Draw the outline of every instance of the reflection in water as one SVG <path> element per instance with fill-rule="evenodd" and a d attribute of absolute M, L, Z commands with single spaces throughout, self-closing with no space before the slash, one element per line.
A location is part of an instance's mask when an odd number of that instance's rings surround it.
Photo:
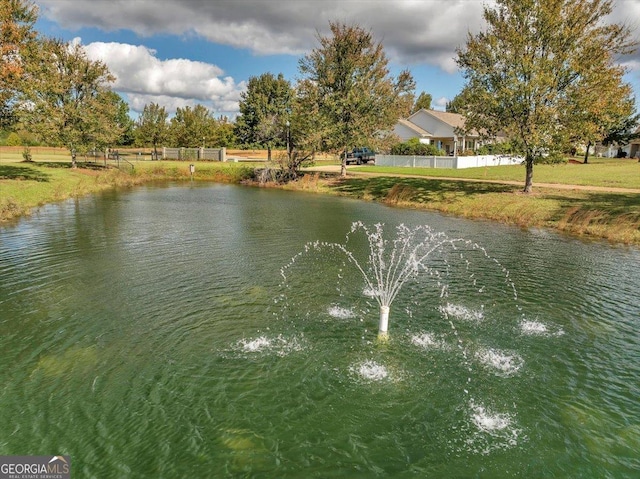
<path fill-rule="evenodd" d="M 45 207 L 33 217 L 0 230 L 0 363 L 0 454 L 71 454 L 74 469 L 89 477 L 410 477 L 631 477 L 640 467 L 640 404 L 640 356 L 639 252 L 495 225 L 341 199 L 219 185 L 161 186 L 118 192 Z M 464 251 L 470 263 L 450 262 L 445 297 L 435 281 L 411 281 L 394 300 L 393 334 L 387 344 L 377 344 L 377 304 L 363 280 L 341 255 L 306 257 L 290 270 L 284 285 L 279 271 L 306 242 L 339 242 L 357 219 L 366 224 L 423 225 L 482 245 L 497 264 Z M 517 301 L 496 264 L 504 265 L 519 294 Z M 356 254 L 367 252 L 365 241 L 349 243 Z"/>

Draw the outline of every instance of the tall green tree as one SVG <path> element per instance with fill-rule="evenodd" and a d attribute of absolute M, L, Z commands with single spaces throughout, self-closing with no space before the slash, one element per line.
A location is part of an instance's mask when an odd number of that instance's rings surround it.
<path fill-rule="evenodd" d="M 235 132 L 235 125 L 225 116 L 221 116 L 215 120 L 215 129 L 214 129 L 210 140 L 210 144 L 215 147 L 232 147 L 237 144 L 237 140 Z"/>
<path fill-rule="evenodd" d="M 158 158 L 157 147 L 169 139 L 169 133 L 168 114 L 165 108 L 155 103 L 149 103 L 144 106 L 143 110 L 136 123 L 134 133 L 136 146 L 152 146 L 154 151 L 154 157 Z"/>
<path fill-rule="evenodd" d="M 374 41 L 372 33 L 356 25 L 348 25 L 338 22 L 330 22 L 331 36 L 318 36 L 320 45 L 299 61 L 299 71 L 308 82 L 309 96 L 318 100 L 317 111 L 322 118 L 321 123 L 331 130 L 325 139 L 326 147 L 334 151 L 343 151 L 341 174 L 346 176 L 346 152 L 351 147 L 365 145 L 375 146 L 376 134 L 380 131 L 389 130 L 412 102 L 415 83 L 410 73 L 405 70 L 394 79 L 389 73 L 388 62 L 381 43 Z M 318 90 L 311 94 L 312 87 Z"/>
<path fill-rule="evenodd" d="M 81 45 L 67 43 L 53 38 L 43 41 L 38 55 L 41 61 L 30 65 L 26 72 L 28 86 L 25 90 L 25 101 L 20 113 L 23 123 L 30 132 L 46 143 L 66 146 L 72 152 L 73 166 L 75 167 L 75 152 L 85 151 L 95 148 L 103 148 L 116 143 L 122 131 L 117 122 L 118 104 L 112 95 L 109 85 L 115 79 L 103 62 L 89 60 Z"/>
<path fill-rule="evenodd" d="M 606 143 L 608 134 L 618 128 L 635 115 L 635 100 L 632 95 L 631 87 L 618 79 L 619 89 L 604 88 L 599 91 L 594 90 L 591 95 L 586 95 L 582 98 L 577 99 L 573 104 L 573 114 L 570 118 L 571 124 L 569 128 L 571 144 L 581 143 L 586 145 L 583 163 L 588 163 L 590 148 L 598 142 Z"/>
<path fill-rule="evenodd" d="M 111 102 L 113 103 L 115 111 L 115 122 L 121 133 L 115 144 L 119 146 L 129 146 L 134 144 L 134 129 L 135 123 L 129 114 L 130 111 L 128 103 L 117 93 L 113 91 L 109 91 L 107 94 Z"/>
<path fill-rule="evenodd" d="M 214 138 L 217 125 L 210 111 L 202 105 L 197 105 L 193 108 L 187 106 L 183 108 L 177 108 L 175 115 L 170 121 L 170 136 L 174 146 L 183 147 L 193 147 L 202 146 L 208 142 L 211 143 Z"/>
<path fill-rule="evenodd" d="M 548 151 L 571 136 L 571 130 L 578 130 L 587 126 L 575 120 L 576 108 L 584 108 L 598 93 L 607 98 L 607 104 L 611 105 L 615 98 L 624 99 L 628 91 L 622 83 L 623 68 L 615 60 L 621 55 L 631 53 L 635 47 L 628 28 L 619 24 L 605 23 L 605 18 L 612 12 L 612 0 L 496 0 L 495 6 L 484 6 L 485 31 L 468 36 L 465 46 L 458 50 L 457 62 L 466 79 L 464 113 L 467 118 L 467 126 L 490 135 L 500 131 L 504 132 L 524 155 L 526 168 L 524 192 L 532 191 L 534 164 Z M 607 113 L 591 108 L 589 113 L 596 123 Z"/>
<path fill-rule="evenodd" d="M 244 144 L 257 143 L 266 146 L 268 150 L 268 159 L 271 160 L 271 151 L 273 147 L 285 145 L 287 132 L 286 122 L 290 120 L 291 102 L 294 93 L 290 83 L 280 74 L 276 77 L 270 73 L 265 73 L 257 77 L 250 77 L 246 91 L 242 93 L 239 105 L 240 115 L 236 121 L 236 135 L 239 141 Z"/>
<path fill-rule="evenodd" d="M 300 80 L 296 86 L 296 96 L 293 103 L 293 112 L 291 124 L 291 140 L 293 148 L 299 150 L 308 152 L 312 157 L 318 152 L 328 150 L 328 146 L 331 136 L 331 126 L 326 116 L 322 114 L 320 91 L 317 84 L 311 80 L 306 78 Z"/>
<path fill-rule="evenodd" d="M 281 180 L 287 181 L 297 178 L 302 166 L 312 163 L 317 152 L 323 149 L 325 140 L 330 134 L 318 112 L 319 100 L 314 96 L 318 90 L 309 80 L 300 80 L 296 86 L 296 93 L 291 103 L 291 112 L 287 117 L 289 122 L 286 126 L 287 142 L 287 156 L 279 157 L 278 161 L 281 171 Z"/>
<path fill-rule="evenodd" d="M 468 90 L 464 90 L 458 94 L 451 100 L 446 103 L 445 108 L 446 112 L 462 114 L 464 113 L 466 104 L 465 95 Z"/>
<path fill-rule="evenodd" d="M 37 33 L 34 29 L 38 11 L 34 3 L 28 0 L 0 0 L 0 128 L 5 127 L 14 121 L 14 109 L 18 95 L 22 90 L 26 63 L 33 58 L 29 51 L 37 41 Z"/>
<path fill-rule="evenodd" d="M 606 146 L 614 144 L 622 146 L 628 145 L 631 141 L 640 137 L 640 114 L 634 114 L 622 119 L 619 123 L 614 125 L 606 134 L 602 142 Z"/>
<path fill-rule="evenodd" d="M 411 111 L 411 113 L 414 113 L 421 109 L 430 110 L 432 105 L 432 95 L 425 92 L 421 92 L 415 102 Z"/>

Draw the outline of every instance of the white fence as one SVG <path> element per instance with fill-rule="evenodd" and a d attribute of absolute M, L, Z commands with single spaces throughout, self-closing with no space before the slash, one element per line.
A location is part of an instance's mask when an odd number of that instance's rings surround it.
<path fill-rule="evenodd" d="M 226 161 L 226 148 L 178 148 L 162 147 L 162 159 L 193 160 Z"/>
<path fill-rule="evenodd" d="M 523 158 L 515 156 L 497 155 L 461 156 L 456 157 L 444 156 L 419 156 L 397 155 L 375 155 L 375 164 L 379 166 L 410 167 L 435 168 L 446 168 L 461 169 L 465 168 L 522 164 Z"/>
<path fill-rule="evenodd" d="M 523 163 L 524 158 L 519 156 L 501 155 L 479 155 L 475 156 L 462 156 L 456 158 L 457 162 L 456 168 L 459 169 L 477 167 L 483 167 L 505 165 L 518 165 Z"/>

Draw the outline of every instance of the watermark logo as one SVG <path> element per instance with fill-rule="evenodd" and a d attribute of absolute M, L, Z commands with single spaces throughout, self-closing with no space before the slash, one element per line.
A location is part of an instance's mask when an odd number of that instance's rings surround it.
<path fill-rule="evenodd" d="M 71 461 L 70 456 L 0 456 L 0 479 L 70 479 Z"/>

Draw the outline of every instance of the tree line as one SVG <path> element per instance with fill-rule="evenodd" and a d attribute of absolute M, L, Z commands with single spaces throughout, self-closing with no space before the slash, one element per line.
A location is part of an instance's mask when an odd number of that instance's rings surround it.
<path fill-rule="evenodd" d="M 0 89 L 0 127 L 26 135 L 40 142 L 79 150 L 121 145 L 158 146 L 170 143 L 174 146 L 257 146 L 271 149 L 286 148 L 286 158 L 280 158 L 282 169 L 295 177 L 298 167 L 321 151 L 342 154 L 342 174 L 346 174 L 346 152 L 357 145 L 388 149 L 399 140 L 391 133 L 395 122 L 420 108 L 431 108 L 432 97 L 426 91 L 415 97 L 415 81 L 407 69 L 393 77 L 382 44 L 374 40 L 373 33 L 357 25 L 330 21 L 330 35 L 317 35 L 318 46 L 299 60 L 300 79 L 293 85 L 280 74 L 267 73 L 250 78 L 239 104 L 240 114 L 234 122 L 216 117 L 203 106 L 178 108 L 172 118 L 160 104 L 147 104 L 136 121 L 130 119 L 127 103 L 109 87 L 115 79 L 103 62 L 89 60 L 81 46 L 39 36 L 34 29 L 38 9 L 28 0 L 1 0 Z M 636 133 L 638 118 L 631 88 L 624 80 L 625 68 L 620 65 L 620 58 L 633 52 L 637 45 L 628 26 L 603 21 L 613 10 L 613 0 L 499 0 L 484 7 L 485 30 L 468 36 L 464 45 L 457 50 L 457 62 L 466 82 L 464 88 L 447 106 L 447 110 L 464 114 L 466 122 L 463 133 L 474 132 L 488 141 L 507 139 L 511 150 L 526 158 L 525 192 L 531 190 L 534 164 L 559 151 L 567 151 L 579 144 L 586 146 L 585 163 L 591 147 L 599 142 L 628 142 Z"/>
<path fill-rule="evenodd" d="M 265 73 L 250 78 L 239 102 L 240 113 L 226 139 L 246 147 L 267 148 L 269 161 L 274 160 L 271 153 L 274 148 L 286 149 L 286 155 L 276 158 L 283 178 L 297 177 L 300 166 L 313 159 L 316 152 L 333 152 L 342 154 L 342 173 L 346 173 L 346 153 L 348 149 L 362 145 L 381 147 L 397 140 L 390 132 L 397 119 L 411 113 L 415 108 L 430 107 L 431 97 L 425 93 L 414 103 L 415 83 L 410 73 L 404 70 L 396 78 L 389 73 L 388 62 L 381 43 L 375 41 L 371 32 L 359 26 L 330 21 L 331 36 L 318 36 L 319 46 L 300 60 L 299 68 L 302 78 L 294 85 L 281 74 Z M 169 137 L 166 110 L 154 104 L 146 106 L 139 120 L 140 131 L 155 145 L 159 145 Z M 193 119 L 196 108 L 193 112 L 177 112 L 170 124 L 180 120 L 185 129 L 174 131 L 174 140 L 181 141 L 185 138 L 199 139 L 202 122 L 188 121 L 186 113 Z"/>
<path fill-rule="evenodd" d="M 281 75 L 265 74 L 251 78 L 240 102 L 240 115 L 234 123 L 223 117 L 217 118 L 203 106 L 178 108 L 171 119 L 165 107 L 154 103 L 146 104 L 136 122 L 130 118 L 128 105 L 111 87 L 115 80 L 105 63 L 89 59 L 81 45 L 42 36 L 34 30 L 38 9 L 30 0 L 2 0 L 0 4 L 1 28 L 0 129 L 13 132 L 13 142 L 64 146 L 74 153 L 128 145 L 157 147 L 168 144 L 175 146 L 257 146 L 269 148 L 287 146 L 287 158 L 294 170 L 318 151 L 345 151 L 354 146 L 379 142 L 377 132 L 389 130 L 400 116 L 408 114 L 413 104 L 414 81 L 408 71 L 403 71 L 397 78 L 391 77 L 382 44 L 374 41 L 372 33 L 358 26 L 331 22 L 331 37 L 318 37 L 320 46 L 300 61 L 300 71 L 305 77 L 294 86 Z"/>
<path fill-rule="evenodd" d="M 65 147 L 72 151 L 104 150 L 108 147 L 129 146 L 148 147 L 167 142 L 175 146 L 197 146 L 205 143 L 217 146 L 230 146 L 236 143 L 232 123 L 225 117 L 216 117 L 204 106 L 178 108 L 171 120 L 165 109 L 156 104 L 148 104 L 136 122 L 131 118 L 128 104 L 111 87 L 115 79 L 104 62 L 90 60 L 81 45 L 39 35 L 34 28 L 38 12 L 37 7 L 30 0 L 0 0 L 0 18 L 2 25 L 0 32 L 0 129 L 10 133 L 7 144 L 42 144 Z"/>

